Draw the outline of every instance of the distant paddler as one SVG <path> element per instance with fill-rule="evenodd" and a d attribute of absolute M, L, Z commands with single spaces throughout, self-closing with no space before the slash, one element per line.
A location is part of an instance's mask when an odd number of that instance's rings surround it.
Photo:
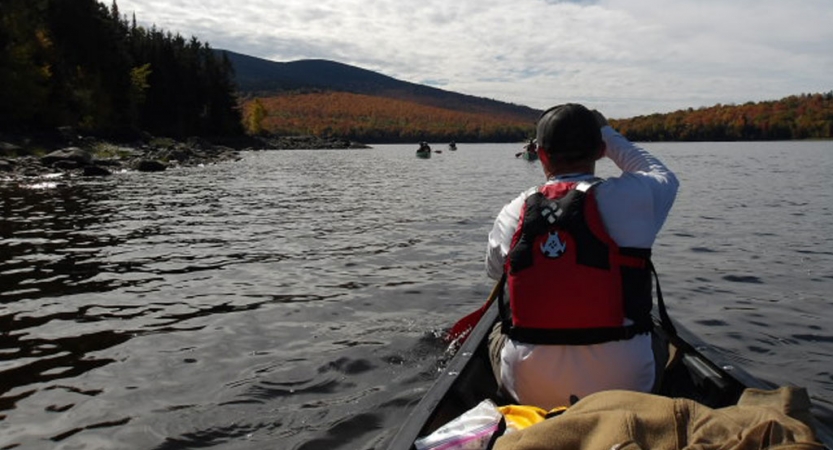
<path fill-rule="evenodd" d="M 419 145 L 420 145 L 418 149 L 416 151 L 416 156 L 422 158 L 430 158 L 431 154 L 431 148 L 426 141 L 421 141 Z"/>
<path fill-rule="evenodd" d="M 537 140 L 533 138 L 526 145 L 522 151 L 515 154 L 515 158 L 522 157 L 526 160 L 530 161 L 534 161 L 538 159 L 537 146 Z"/>

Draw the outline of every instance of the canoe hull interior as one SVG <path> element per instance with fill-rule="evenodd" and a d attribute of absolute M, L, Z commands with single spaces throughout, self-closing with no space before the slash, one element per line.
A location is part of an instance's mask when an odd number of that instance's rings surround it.
<path fill-rule="evenodd" d="M 413 449 L 416 438 L 427 435 L 446 423 L 467 411 L 485 399 L 490 398 L 500 405 L 510 403 L 505 399 L 497 396 L 497 386 L 490 366 L 486 340 L 498 314 L 497 307 L 493 304 L 462 345 L 437 380 L 415 407 L 389 445 L 390 450 Z M 675 321 L 677 335 L 672 337 L 666 334 L 655 317 L 655 334 L 669 343 L 669 363 L 662 375 L 662 382 L 657 394 L 677 398 L 690 398 L 712 408 L 718 408 L 735 405 L 746 388 L 772 389 L 776 387 L 722 361 L 721 355 Z M 818 420 L 816 427 L 818 437 L 829 449 L 833 450 L 833 431 L 828 424 L 833 423 L 833 412 L 814 405 L 819 410 L 813 411 Z"/>

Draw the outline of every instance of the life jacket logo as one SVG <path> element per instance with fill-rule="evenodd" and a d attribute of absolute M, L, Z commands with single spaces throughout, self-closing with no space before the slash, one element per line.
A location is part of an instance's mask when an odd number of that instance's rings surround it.
<path fill-rule="evenodd" d="M 553 225 L 560 218 L 563 213 L 563 211 L 560 207 L 557 202 L 553 201 L 544 206 L 541 211 L 541 216 L 546 220 L 549 225 Z"/>
<path fill-rule="evenodd" d="M 539 246 L 541 251 L 545 257 L 553 259 L 560 257 L 566 252 L 566 243 L 562 242 L 557 231 L 554 231 L 549 233 L 547 240 Z"/>

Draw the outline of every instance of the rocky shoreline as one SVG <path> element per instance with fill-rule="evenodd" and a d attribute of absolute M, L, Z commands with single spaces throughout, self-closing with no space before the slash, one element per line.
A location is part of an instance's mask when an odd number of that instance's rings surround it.
<path fill-rule="evenodd" d="M 312 136 L 251 136 L 212 138 L 193 137 L 182 141 L 145 135 L 129 140 L 115 141 L 79 135 L 70 129 L 61 129 L 54 133 L 28 136 L 10 135 L 0 135 L 0 176 L 31 178 L 57 173 L 69 176 L 109 176 L 115 171 L 132 170 L 143 172 L 160 172 L 172 167 L 198 166 L 240 159 L 240 151 L 256 150 L 319 149 L 347 149 L 370 148 L 364 144 L 342 139 L 331 139 Z"/>

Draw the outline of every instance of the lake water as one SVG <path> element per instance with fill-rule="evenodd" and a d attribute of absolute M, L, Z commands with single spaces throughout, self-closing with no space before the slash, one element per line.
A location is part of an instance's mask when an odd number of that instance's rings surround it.
<path fill-rule="evenodd" d="M 7 179 L 0 184 L 0 448 L 39 449 L 361 449 L 382 448 L 449 358 L 437 333 L 480 305 L 493 287 L 483 268 L 486 236 L 500 207 L 526 188 L 543 181 L 540 165 L 513 158 L 521 144 L 461 144 L 456 152 L 446 151 L 426 160 L 414 158 L 414 145 L 381 145 L 369 150 L 245 152 L 241 161 L 157 173 L 122 173 L 109 177 L 25 186 Z M 655 259 L 670 314 L 748 372 L 776 383 L 806 386 L 816 402 L 833 405 L 833 269 L 833 141 L 811 142 L 644 144 L 678 174 L 682 184 L 678 199 L 655 247 Z M 606 161 L 598 169 L 603 176 L 616 173 Z"/>

